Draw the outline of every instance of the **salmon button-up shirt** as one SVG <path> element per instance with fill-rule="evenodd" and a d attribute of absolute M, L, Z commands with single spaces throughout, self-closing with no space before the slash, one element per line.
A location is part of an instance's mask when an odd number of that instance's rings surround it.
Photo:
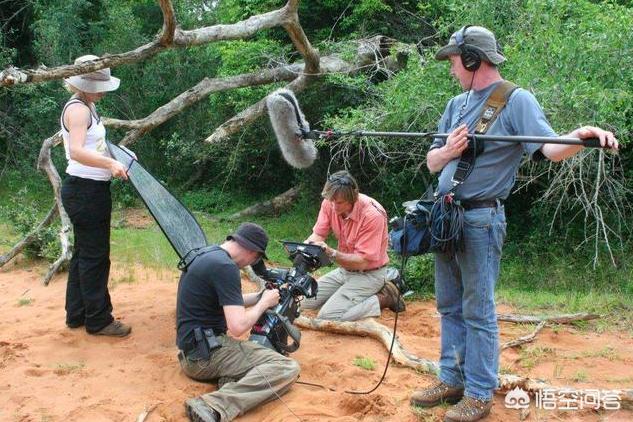
<path fill-rule="evenodd" d="M 387 264 L 389 260 L 387 253 L 388 239 L 387 214 L 383 207 L 374 199 L 364 194 L 360 194 L 350 214 L 345 218 L 334 213 L 334 204 L 329 200 L 323 199 L 317 220 L 312 232 L 321 237 L 326 238 L 332 230 L 338 241 L 338 250 L 344 253 L 361 255 L 367 262 L 367 269 L 369 270 L 381 267 Z"/>

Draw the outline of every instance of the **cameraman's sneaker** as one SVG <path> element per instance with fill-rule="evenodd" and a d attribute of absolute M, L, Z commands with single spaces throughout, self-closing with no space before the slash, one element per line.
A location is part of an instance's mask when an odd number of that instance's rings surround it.
<path fill-rule="evenodd" d="M 220 414 L 204 402 L 205 401 L 198 397 L 196 398 L 189 399 L 185 402 L 185 406 L 187 415 L 192 422 L 220 422 Z"/>
<path fill-rule="evenodd" d="M 132 328 L 128 325 L 124 324 L 117 320 L 113 320 L 111 323 L 102 329 L 92 334 L 96 335 L 100 335 L 118 337 L 124 337 L 130 334 Z"/>
<path fill-rule="evenodd" d="M 381 309 L 388 308 L 394 312 L 401 312 L 405 311 L 406 307 L 403 298 L 402 298 L 398 289 L 391 281 L 386 281 L 384 286 L 376 295 L 378 298 L 379 304 Z"/>
<path fill-rule="evenodd" d="M 460 402 L 448 410 L 444 418 L 444 422 L 475 422 L 487 416 L 490 412 L 492 405 L 492 400 L 486 401 L 464 396 Z"/>
<path fill-rule="evenodd" d="M 436 383 L 424 389 L 415 391 L 410 398 L 410 404 L 415 406 L 424 407 L 432 407 L 444 403 L 448 403 L 453 404 L 457 403 L 462 399 L 464 390 L 463 388 L 454 388 L 438 380 Z"/>

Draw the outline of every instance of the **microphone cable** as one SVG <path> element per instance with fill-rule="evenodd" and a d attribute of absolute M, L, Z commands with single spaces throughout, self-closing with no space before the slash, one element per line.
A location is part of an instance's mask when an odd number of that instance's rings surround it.
<path fill-rule="evenodd" d="M 449 193 L 438 199 L 434 204 L 431 211 L 431 231 L 432 241 L 431 250 L 443 253 L 453 257 L 456 252 L 463 250 L 463 241 L 464 209 L 454 197 Z"/>

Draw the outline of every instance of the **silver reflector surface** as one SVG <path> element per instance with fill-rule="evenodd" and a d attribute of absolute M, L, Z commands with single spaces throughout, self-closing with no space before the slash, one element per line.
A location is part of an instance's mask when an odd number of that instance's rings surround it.
<path fill-rule="evenodd" d="M 208 241 L 202 229 L 190 211 L 144 168 L 137 161 L 127 150 L 109 142 L 108 147 L 111 155 L 128 169 L 128 177 L 159 226 L 180 258 L 184 256 L 193 249 L 205 247 Z"/>

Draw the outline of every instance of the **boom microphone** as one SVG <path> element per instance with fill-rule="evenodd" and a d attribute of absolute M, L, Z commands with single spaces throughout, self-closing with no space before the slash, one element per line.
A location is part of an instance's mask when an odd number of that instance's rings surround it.
<path fill-rule="evenodd" d="M 310 166 L 315 160 L 317 156 L 317 150 L 312 139 L 319 138 L 315 136 L 310 137 L 310 127 L 299 107 L 298 102 L 293 92 L 287 89 L 279 89 L 268 96 L 266 102 L 272 126 L 278 141 L 279 146 L 286 161 L 293 167 L 302 169 Z"/>
<path fill-rule="evenodd" d="M 358 130 L 341 131 L 329 129 L 325 131 L 317 130 L 310 130 L 309 125 L 299 107 L 297 99 L 292 92 L 286 89 L 279 89 L 268 96 L 267 103 L 270 118 L 279 144 L 286 161 L 296 168 L 305 168 L 310 166 L 316 158 L 317 152 L 313 140 L 330 140 L 346 136 L 353 137 L 419 138 L 448 138 L 450 134 L 446 133 L 424 132 L 377 132 Z M 608 149 L 608 146 L 601 146 L 599 138 L 584 138 L 531 136 L 467 134 L 468 140 L 505 142 L 512 143 L 528 143 L 574 145 L 579 145 L 589 148 L 601 148 Z"/>

